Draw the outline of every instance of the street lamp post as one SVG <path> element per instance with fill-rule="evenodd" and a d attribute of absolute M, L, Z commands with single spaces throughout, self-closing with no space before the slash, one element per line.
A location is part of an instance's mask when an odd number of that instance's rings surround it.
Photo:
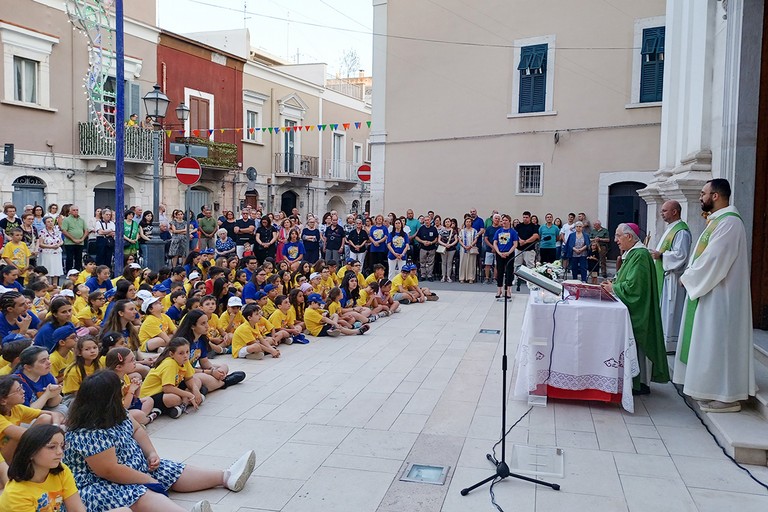
<path fill-rule="evenodd" d="M 161 119 L 165 118 L 170 99 L 161 91 L 160 86 L 156 84 L 151 92 L 147 93 L 143 98 L 147 114 L 154 121 L 154 128 L 152 140 L 153 146 L 153 227 L 151 239 L 146 242 L 145 265 L 155 270 L 164 266 L 165 256 L 165 241 L 160 238 L 159 216 L 160 194 L 160 148 L 162 129 Z"/>

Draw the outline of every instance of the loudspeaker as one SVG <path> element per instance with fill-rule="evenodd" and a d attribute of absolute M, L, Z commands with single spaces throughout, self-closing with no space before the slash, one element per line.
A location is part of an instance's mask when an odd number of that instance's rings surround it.
<path fill-rule="evenodd" d="M 14 144 L 10 143 L 5 143 L 4 147 L 3 165 L 13 165 L 14 161 Z"/>

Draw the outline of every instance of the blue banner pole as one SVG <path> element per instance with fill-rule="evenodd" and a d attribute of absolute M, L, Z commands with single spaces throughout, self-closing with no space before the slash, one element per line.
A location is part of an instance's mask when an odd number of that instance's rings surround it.
<path fill-rule="evenodd" d="M 115 135 L 115 218 L 115 238 L 114 273 L 115 277 L 123 273 L 124 257 L 123 249 L 124 245 L 123 232 L 125 204 L 124 192 L 125 122 L 125 97 L 124 58 L 124 19 L 123 0 L 115 0 L 116 34 L 116 100 Z"/>

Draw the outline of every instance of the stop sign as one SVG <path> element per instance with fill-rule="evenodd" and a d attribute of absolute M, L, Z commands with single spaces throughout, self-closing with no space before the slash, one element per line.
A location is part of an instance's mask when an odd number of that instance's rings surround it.
<path fill-rule="evenodd" d="M 187 185 L 192 185 L 198 182 L 201 176 L 201 165 L 196 159 L 189 157 L 184 157 L 177 162 L 175 171 L 176 176 L 180 183 Z"/>
<path fill-rule="evenodd" d="M 371 178 L 371 168 L 369 164 L 364 164 L 359 167 L 357 171 L 357 175 L 360 180 L 364 182 L 369 182 Z"/>

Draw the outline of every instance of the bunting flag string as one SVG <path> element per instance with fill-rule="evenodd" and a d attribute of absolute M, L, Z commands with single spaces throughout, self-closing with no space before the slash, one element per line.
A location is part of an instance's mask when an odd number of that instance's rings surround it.
<path fill-rule="evenodd" d="M 256 132 L 266 132 L 272 134 L 291 132 L 299 132 L 303 131 L 307 132 L 314 131 L 323 132 L 327 129 L 334 131 L 342 130 L 347 131 L 352 129 L 361 130 L 364 122 L 358 121 L 356 122 L 334 123 L 310 125 L 274 126 L 269 127 L 231 128 L 218 128 L 197 129 L 191 130 L 191 136 L 196 137 L 211 137 L 215 131 L 219 131 L 222 135 L 226 132 L 233 131 L 238 134 L 242 132 L 252 135 Z M 173 135 L 186 136 L 188 132 L 184 130 L 172 129 L 167 129 L 163 132 L 170 139 Z M 365 121 L 365 126 L 370 129 L 371 121 Z"/>

